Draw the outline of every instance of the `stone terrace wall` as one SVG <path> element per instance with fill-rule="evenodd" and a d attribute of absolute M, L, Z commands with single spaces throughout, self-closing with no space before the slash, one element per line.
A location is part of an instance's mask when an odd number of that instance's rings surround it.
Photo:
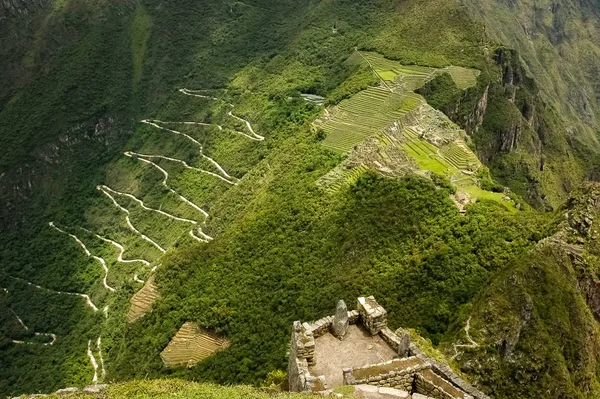
<path fill-rule="evenodd" d="M 398 352 L 400 358 L 383 363 L 354 368 L 343 369 L 344 383 L 348 385 L 368 384 L 372 386 L 393 388 L 441 399 L 459 398 L 470 399 L 491 399 L 486 395 L 462 379 L 447 365 L 430 358 L 410 341 L 410 335 L 407 330 L 399 329 L 393 332 L 387 327 L 387 312 L 371 297 L 358 297 L 357 310 L 348 311 L 348 324 L 360 323 L 368 329 L 372 335 L 379 334 L 384 341 Z M 330 332 L 335 316 L 327 316 L 311 324 L 296 321 L 292 330 L 291 350 L 288 368 L 290 391 L 305 391 L 321 392 L 327 390 L 327 385 L 323 376 L 317 377 L 311 375 L 307 367 L 316 364 L 317 359 L 314 358 L 315 338 Z"/>
<path fill-rule="evenodd" d="M 314 338 L 317 338 L 329 332 L 333 322 L 333 316 L 327 316 L 320 319 L 310 325 Z M 348 321 L 350 325 L 358 323 L 359 316 L 359 312 L 357 310 L 348 311 L 348 316 L 349 320 Z"/>
<path fill-rule="evenodd" d="M 449 381 L 462 390 L 476 399 L 491 399 L 490 397 L 462 379 L 446 364 L 443 364 L 435 360 L 430 358 L 415 345 L 411 342 L 410 347 L 410 354 L 415 356 L 431 364 L 432 371 Z M 397 332 L 402 329 L 398 329 Z"/>
<path fill-rule="evenodd" d="M 416 373 L 423 370 L 427 370 L 431 368 L 430 364 L 417 357 L 412 357 L 408 358 L 391 360 L 383 363 L 368 365 L 358 368 L 348 368 L 343 370 L 344 380 L 344 384 L 349 385 L 354 385 L 365 384 L 382 387 L 389 387 L 402 390 L 412 391 L 414 378 Z"/>
<path fill-rule="evenodd" d="M 442 379 L 430 370 L 423 370 L 423 371 L 415 375 L 415 391 L 418 393 L 439 399 L 453 399 L 458 398 L 462 399 L 469 398 L 473 398 L 469 395 L 467 395 Z"/>
<path fill-rule="evenodd" d="M 410 336 L 408 332 L 404 331 L 398 331 L 395 333 L 391 331 L 388 327 L 384 327 L 379 333 L 380 337 L 397 352 L 400 357 L 406 357 L 409 355 L 410 347 Z"/>

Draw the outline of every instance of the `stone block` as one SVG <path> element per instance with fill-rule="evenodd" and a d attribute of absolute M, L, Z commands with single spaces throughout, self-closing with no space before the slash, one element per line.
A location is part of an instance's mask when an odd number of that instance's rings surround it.
<path fill-rule="evenodd" d="M 353 388 L 355 388 L 354 392 L 354 396 L 358 399 L 379 399 L 379 388 L 375 386 L 367 385 L 357 385 Z"/>
<path fill-rule="evenodd" d="M 412 399 L 434 399 L 430 397 L 422 394 L 417 393 L 413 393 L 412 395 Z"/>
<path fill-rule="evenodd" d="M 332 322 L 331 327 L 332 334 L 342 340 L 346 335 L 348 330 L 349 322 L 348 312 L 347 307 L 344 301 L 340 300 L 337 305 L 335 315 Z"/>
<path fill-rule="evenodd" d="M 96 385 L 91 385 L 87 386 L 82 390 L 85 392 L 94 393 L 98 393 L 107 388 L 108 388 L 108 384 L 94 384 Z"/>
<path fill-rule="evenodd" d="M 56 393 L 60 395 L 61 394 L 66 394 L 78 392 L 80 389 L 76 387 L 68 387 L 70 388 L 65 388 L 57 390 Z"/>
<path fill-rule="evenodd" d="M 410 395 L 408 391 L 391 388 L 383 387 L 379 389 L 379 391 L 380 399 L 410 399 Z"/>

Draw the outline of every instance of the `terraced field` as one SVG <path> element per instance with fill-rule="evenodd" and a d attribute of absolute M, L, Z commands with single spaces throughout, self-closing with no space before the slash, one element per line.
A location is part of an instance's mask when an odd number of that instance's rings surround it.
<path fill-rule="evenodd" d="M 475 171 L 481 166 L 480 162 L 476 156 L 466 145 L 463 141 L 458 141 L 454 143 L 444 147 L 441 152 L 442 155 L 446 161 L 458 169 L 473 171 Z"/>
<path fill-rule="evenodd" d="M 455 66 L 450 66 L 443 69 L 442 71 L 450 74 L 459 89 L 463 90 L 467 88 L 475 86 L 477 82 L 477 78 L 481 72 L 479 70 L 466 68 Z"/>
<path fill-rule="evenodd" d="M 475 84 L 479 71 L 465 68 L 451 66 L 443 69 L 438 69 L 420 66 L 407 66 L 385 58 L 381 54 L 370 52 L 357 52 L 349 59 L 350 63 L 368 65 L 379 78 L 381 83 L 380 87 L 370 87 L 343 101 L 329 113 L 326 121 L 320 127 L 328 134 L 323 143 L 325 147 L 342 152 L 346 152 L 352 150 L 366 138 L 392 126 L 403 126 L 406 116 L 417 110 L 425 104 L 425 99 L 413 92 L 440 73 L 447 72 L 455 79 L 457 86 L 465 88 Z"/>
<path fill-rule="evenodd" d="M 421 97 L 413 93 L 396 93 L 384 88 L 376 87 L 371 87 L 340 103 L 334 117 L 326 121 L 321 127 L 328 134 L 323 143 L 326 147 L 343 152 L 351 150 L 355 146 L 359 144 L 366 138 L 378 132 L 397 121 L 401 121 L 408 113 L 417 109 L 424 102 Z"/>
<path fill-rule="evenodd" d="M 161 357 L 165 365 L 170 367 L 183 366 L 191 367 L 217 351 L 230 346 L 228 341 L 200 328 L 195 322 L 186 322 L 179 330 L 167 346 L 161 353 Z"/>
<path fill-rule="evenodd" d="M 372 52 L 360 52 L 361 57 L 367 62 L 378 76 L 383 80 L 385 85 L 389 87 L 399 86 L 404 90 L 411 92 L 423 86 L 428 80 L 432 79 L 440 70 L 433 68 L 418 66 L 409 66 L 403 65 L 395 61 L 387 59 L 380 54 Z"/>
<path fill-rule="evenodd" d="M 159 296 L 158 288 L 154 284 L 154 280 L 152 276 L 136 294 L 130 300 L 131 305 L 127 315 L 127 320 L 130 324 L 134 322 L 145 315 L 151 309 L 153 304 Z"/>
<path fill-rule="evenodd" d="M 496 200 L 511 209 L 513 204 L 501 194 L 488 192 L 478 187 L 476 172 L 481 167 L 481 163 L 465 142 L 466 135 L 444 115 L 430 107 L 422 97 L 413 92 L 438 75 L 444 73 L 449 73 L 459 88 L 464 89 L 475 85 L 480 71 L 454 66 L 438 69 L 419 66 L 406 66 L 372 52 L 357 52 L 347 61 L 352 64 L 368 65 L 381 82 L 379 87 L 370 87 L 341 102 L 338 106 L 326 112 L 326 117 L 320 126 L 327 134 L 323 146 L 341 152 L 349 152 L 349 158 L 320 179 L 319 185 L 328 191 L 333 192 L 354 181 L 368 169 L 395 176 L 413 172 L 431 172 L 445 176 L 457 187 L 461 198 L 471 201 L 481 198 Z M 397 153 L 399 148 L 413 160 L 412 164 Z M 374 140 L 375 145 L 367 139 Z"/>

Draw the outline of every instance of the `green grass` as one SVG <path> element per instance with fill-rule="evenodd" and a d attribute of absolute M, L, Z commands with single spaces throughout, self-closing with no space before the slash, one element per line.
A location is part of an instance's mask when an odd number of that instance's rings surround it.
<path fill-rule="evenodd" d="M 506 200 L 506 195 L 499 193 L 492 192 L 484 190 L 477 186 L 473 185 L 469 186 L 463 187 L 460 190 L 465 192 L 472 198 L 480 200 L 491 200 L 501 204 L 506 207 L 509 211 L 513 212 L 517 212 L 514 201 L 510 200 Z"/>
<path fill-rule="evenodd" d="M 96 394 L 83 392 L 63 394 L 52 394 L 47 398 L 84 399 L 169 399 L 175 397 L 183 399 L 284 399 L 320 398 L 321 396 L 302 393 L 291 393 L 263 390 L 253 387 L 241 385 L 237 386 L 223 386 L 207 383 L 199 383 L 173 379 L 166 379 L 162 380 L 143 380 L 112 384 L 107 389 Z"/>
<path fill-rule="evenodd" d="M 440 161 L 436 155 L 430 151 L 424 150 L 418 146 L 418 141 L 412 141 L 403 144 L 402 146 L 412 158 L 416 161 L 418 165 L 421 169 L 429 171 L 446 176 L 453 170 Z"/>
<path fill-rule="evenodd" d="M 479 70 L 461 67 L 454 66 L 450 66 L 443 69 L 443 71 L 448 72 L 453 79 L 457 87 L 462 90 L 466 89 L 470 87 L 474 87 L 477 83 L 477 78 L 480 74 Z"/>
<path fill-rule="evenodd" d="M 147 45 L 151 30 L 152 22 L 151 16 L 146 11 L 142 3 L 138 3 L 136 7 L 131 26 L 131 46 L 133 70 L 133 78 L 134 88 L 137 86 L 142 78 L 144 62 L 146 55 Z"/>

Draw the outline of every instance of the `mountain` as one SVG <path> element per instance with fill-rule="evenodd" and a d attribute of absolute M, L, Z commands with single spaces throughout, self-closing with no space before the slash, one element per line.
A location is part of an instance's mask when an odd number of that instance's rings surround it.
<path fill-rule="evenodd" d="M 290 327 L 295 320 L 315 320 L 332 313 L 329 304 L 373 294 L 390 313 L 390 326 L 415 329 L 441 351 L 456 369 L 494 398 L 539 397 L 594 397 L 597 393 L 597 280 L 594 255 L 596 184 L 583 182 L 598 177 L 600 3 L 593 1 L 368 0 L 188 1 L 51 0 L 38 2 L 2 1 L 0 7 L 0 139 L 4 150 L 0 155 L 0 395 L 49 392 L 72 385 L 176 377 L 225 384 L 259 384 L 286 367 Z M 163 351 L 182 329 L 222 349 L 191 367 L 167 367 Z"/>

